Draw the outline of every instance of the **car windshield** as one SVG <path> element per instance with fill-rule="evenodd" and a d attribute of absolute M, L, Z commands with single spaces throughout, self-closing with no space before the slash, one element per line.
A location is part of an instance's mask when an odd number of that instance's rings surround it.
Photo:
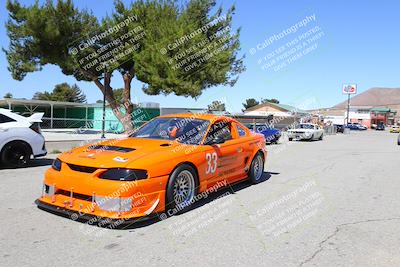
<path fill-rule="evenodd" d="M 314 129 L 314 126 L 309 124 L 300 124 L 298 127 L 298 128 L 303 129 Z"/>
<path fill-rule="evenodd" d="M 142 138 L 156 139 L 171 140 L 175 140 L 182 143 L 189 144 L 198 144 L 202 141 L 206 131 L 209 125 L 209 121 L 200 119 L 188 118 L 178 118 L 175 117 L 171 118 L 157 118 L 149 122 L 141 127 L 131 135 L 131 137 Z"/>

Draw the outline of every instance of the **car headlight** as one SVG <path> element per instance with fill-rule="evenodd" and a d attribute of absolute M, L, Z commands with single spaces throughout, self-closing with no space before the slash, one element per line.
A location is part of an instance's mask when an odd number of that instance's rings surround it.
<path fill-rule="evenodd" d="M 145 179 L 147 178 L 147 171 L 145 170 L 131 169 L 123 169 L 117 168 L 119 169 L 110 169 L 101 174 L 99 177 L 103 179 L 113 180 L 120 181 L 133 181 Z"/>
<path fill-rule="evenodd" d="M 61 171 L 62 164 L 61 160 L 59 160 L 58 158 L 54 160 L 52 166 L 53 169 L 57 171 Z"/>
<path fill-rule="evenodd" d="M 115 198 L 103 197 L 95 196 L 95 201 L 97 205 L 101 210 L 113 212 L 127 212 L 131 210 L 132 206 L 132 198 Z"/>

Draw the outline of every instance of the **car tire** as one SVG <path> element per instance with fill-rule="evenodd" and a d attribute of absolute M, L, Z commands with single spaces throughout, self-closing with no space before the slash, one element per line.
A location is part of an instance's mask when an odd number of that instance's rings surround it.
<path fill-rule="evenodd" d="M 324 133 L 323 135 L 322 133 L 319 139 L 321 141 L 322 141 L 324 137 Z"/>
<path fill-rule="evenodd" d="M 177 167 L 171 174 L 167 185 L 166 196 L 166 213 L 169 215 L 173 215 L 182 213 L 188 209 L 194 202 L 194 198 L 198 192 L 198 176 L 196 170 L 191 166 L 187 164 L 182 164 Z M 188 191 L 185 190 L 187 184 Z"/>
<path fill-rule="evenodd" d="M 0 154 L 2 164 L 8 167 L 23 167 L 27 165 L 30 159 L 31 154 L 32 156 L 32 151 L 30 146 L 26 143 L 21 141 L 13 141 L 8 143 L 2 148 L 1 155 Z"/>
<path fill-rule="evenodd" d="M 264 172 L 264 157 L 261 152 L 258 152 L 253 159 L 251 165 L 250 164 L 249 174 L 248 172 L 249 179 L 253 184 L 257 184 L 261 182 Z"/>
<path fill-rule="evenodd" d="M 289 141 L 293 141 L 293 138 L 288 138 Z"/>

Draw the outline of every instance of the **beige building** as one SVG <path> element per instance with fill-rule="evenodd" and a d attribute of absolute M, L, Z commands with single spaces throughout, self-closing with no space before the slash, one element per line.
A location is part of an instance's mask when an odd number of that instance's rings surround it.
<path fill-rule="evenodd" d="M 400 124 L 400 88 L 380 88 L 376 87 L 370 89 L 351 98 L 350 105 L 350 110 L 349 117 L 351 122 L 358 122 L 369 127 L 373 124 L 377 124 L 381 122 L 388 125 Z M 321 115 L 325 117 L 334 117 L 340 116 L 347 117 L 347 101 L 344 101 L 330 108 L 309 111 L 315 114 Z"/>
<path fill-rule="evenodd" d="M 279 128 L 283 128 L 296 122 L 300 122 L 304 120 L 310 120 L 310 113 L 292 106 L 283 104 L 278 104 L 268 102 L 249 108 L 244 111 L 244 116 L 252 117 L 253 116 L 259 117 L 260 116 L 271 117 L 271 122 L 275 127 Z"/>

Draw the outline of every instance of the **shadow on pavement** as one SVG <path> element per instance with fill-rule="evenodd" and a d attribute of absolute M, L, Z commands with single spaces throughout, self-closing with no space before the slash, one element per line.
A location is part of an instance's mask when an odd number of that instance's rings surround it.
<path fill-rule="evenodd" d="M 219 189 L 217 192 L 211 193 L 206 197 L 196 202 L 187 209 L 178 214 L 173 216 L 179 216 L 185 213 L 190 212 L 220 198 L 223 198 L 230 195 L 247 188 L 251 186 L 257 186 L 257 184 L 253 185 L 252 183 L 247 180 L 245 180 L 229 186 Z M 118 229 L 126 229 L 132 229 L 144 227 L 158 222 L 166 219 L 170 216 L 162 217 L 160 213 L 157 217 L 150 220 L 138 223 L 134 223 L 128 226 L 123 227 Z M 262 180 L 260 183 L 267 181 L 274 175 L 278 175 L 281 173 L 271 172 L 264 172 Z"/>
<path fill-rule="evenodd" d="M 4 166 L 0 166 L 0 170 L 11 169 L 23 169 L 33 167 L 37 167 L 48 166 L 52 165 L 52 164 L 54 160 L 52 159 L 45 158 L 42 158 L 38 159 L 34 159 L 29 161 L 25 166 L 19 167 Z"/>
<path fill-rule="evenodd" d="M 119 226 L 116 222 L 104 223 L 103 222 L 109 220 L 106 218 L 100 218 L 93 223 L 87 223 L 91 220 L 80 216 L 75 219 L 75 221 L 86 224 L 90 225 L 90 226 L 108 229 L 123 230 L 131 230 L 148 226 L 161 221 L 168 219 L 169 216 L 165 213 L 155 214 L 150 217 L 144 218 L 139 218 L 135 221 L 123 221 Z M 251 182 L 247 181 L 242 181 L 232 185 L 219 189 L 215 192 L 208 194 L 207 197 L 202 198 L 193 204 L 188 209 L 184 209 L 180 212 L 174 216 L 179 216 L 185 213 L 192 211 L 220 198 L 223 198 L 231 194 L 234 194 L 239 191 L 252 186 Z M 51 210 L 39 206 L 39 208 L 47 211 L 51 213 L 71 219 L 71 214 L 61 214 L 57 211 L 53 209 Z M 267 181 L 274 175 L 279 175 L 279 173 L 273 172 L 264 172 L 262 180 L 260 183 Z"/>

